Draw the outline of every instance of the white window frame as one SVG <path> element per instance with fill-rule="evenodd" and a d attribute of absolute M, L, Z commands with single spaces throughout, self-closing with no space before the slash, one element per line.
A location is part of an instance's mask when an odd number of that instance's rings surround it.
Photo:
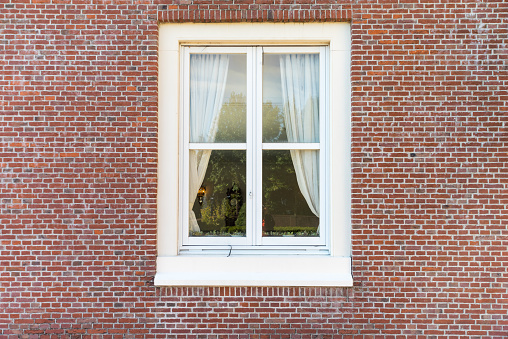
<path fill-rule="evenodd" d="M 181 105 L 182 115 L 180 131 L 182 131 L 180 172 L 182 177 L 180 191 L 182 201 L 190 201 L 189 192 L 186 188 L 189 184 L 189 151 L 198 149 L 211 150 L 245 150 L 247 162 L 246 175 L 247 232 L 245 237 L 191 237 L 188 230 L 189 210 L 185 203 L 180 206 L 180 253 L 193 251 L 220 250 L 241 254 L 257 253 L 261 250 L 273 253 L 277 251 L 305 251 L 314 250 L 322 252 L 329 249 L 328 232 L 328 214 L 329 206 L 325 203 L 320 204 L 320 233 L 318 237 L 262 237 L 259 227 L 262 223 L 261 207 L 262 203 L 262 150 L 283 150 L 300 149 L 318 150 L 320 155 L 320 201 L 324 202 L 328 201 L 328 191 L 326 183 L 328 182 L 328 155 L 326 151 L 329 137 L 327 132 L 328 120 L 327 108 L 328 86 L 328 46 L 242 46 L 232 47 L 214 46 L 208 47 L 183 45 L 181 49 L 182 77 Z M 190 109 L 189 104 L 189 71 L 190 57 L 192 53 L 231 54 L 246 54 L 247 69 L 246 74 L 247 83 L 246 142 L 242 143 L 191 143 L 189 132 Z M 313 143 L 263 143 L 262 138 L 262 68 L 263 54 L 301 54 L 310 53 L 319 55 L 320 79 L 319 90 L 319 115 L 320 119 L 319 142 Z M 233 250 L 228 246 L 234 246 Z"/>
<path fill-rule="evenodd" d="M 348 23 L 259 23 L 203 24 L 186 23 L 182 24 L 160 24 L 159 31 L 159 139 L 158 185 L 157 270 L 154 285 L 161 286 L 352 286 L 351 267 L 351 235 L 350 207 L 351 187 L 350 152 L 351 119 L 350 96 L 350 31 Z M 328 46 L 328 91 L 327 99 L 328 111 L 327 124 L 328 141 L 327 154 L 328 164 L 322 169 L 330 172 L 325 175 L 328 192 L 326 198 L 329 211 L 325 228 L 329 232 L 326 237 L 328 243 L 324 252 L 311 247 L 293 247 L 283 252 L 276 248 L 265 251 L 255 251 L 233 254 L 219 247 L 212 250 L 182 251 L 182 204 L 182 187 L 182 120 L 184 116 L 181 97 L 182 66 L 182 49 L 184 45 L 201 46 L 274 46 L 269 48 L 276 50 L 277 46 Z"/>

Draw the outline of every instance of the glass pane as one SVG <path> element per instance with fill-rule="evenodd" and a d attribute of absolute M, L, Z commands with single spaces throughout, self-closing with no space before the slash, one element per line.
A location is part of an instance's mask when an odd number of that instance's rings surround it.
<path fill-rule="evenodd" d="M 262 181 L 263 197 L 263 236 L 301 236 L 308 237 L 319 236 L 319 151 L 266 150 L 263 153 L 263 163 L 262 167 L 263 173 Z M 293 158 L 299 165 L 300 170 L 297 172 L 293 163 Z M 299 181 L 306 186 L 300 188 Z M 297 180 L 298 175 L 302 180 Z"/>
<path fill-rule="evenodd" d="M 191 192 L 190 196 L 192 208 L 189 218 L 190 229 L 189 236 L 245 236 L 246 232 L 246 150 L 222 150 L 204 151 L 190 150 L 190 182 Z M 200 169 L 205 172 L 203 181 L 199 185 Z M 206 167 L 207 156 L 210 157 Z"/>
<path fill-rule="evenodd" d="M 191 54 L 190 59 L 190 141 L 200 143 L 218 142 L 229 143 L 246 143 L 246 97 L 247 93 L 246 54 Z"/>
<path fill-rule="evenodd" d="M 263 68 L 263 142 L 269 143 L 284 142 L 319 142 L 319 54 L 265 54 Z"/>

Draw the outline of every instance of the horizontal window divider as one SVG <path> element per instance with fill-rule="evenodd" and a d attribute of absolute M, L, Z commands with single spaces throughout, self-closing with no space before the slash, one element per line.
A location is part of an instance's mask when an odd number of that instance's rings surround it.
<path fill-rule="evenodd" d="M 189 143 L 189 150 L 246 150 L 247 148 L 247 144 L 245 143 Z"/>
<path fill-rule="evenodd" d="M 265 150 L 319 150 L 321 145 L 320 143 L 263 143 L 262 145 L 262 149 Z"/>

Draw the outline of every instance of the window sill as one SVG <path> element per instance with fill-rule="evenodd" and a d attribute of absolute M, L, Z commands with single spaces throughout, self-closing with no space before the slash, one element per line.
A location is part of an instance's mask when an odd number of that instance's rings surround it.
<path fill-rule="evenodd" d="M 157 258 L 157 272 L 154 283 L 157 286 L 312 286 L 349 287 L 353 285 L 351 273 L 351 262 L 349 257 L 313 256 L 233 256 L 229 257 L 205 256 L 168 256 Z"/>

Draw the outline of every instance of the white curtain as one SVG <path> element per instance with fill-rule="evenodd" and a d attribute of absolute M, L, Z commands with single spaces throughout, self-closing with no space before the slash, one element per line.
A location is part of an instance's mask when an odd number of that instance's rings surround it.
<path fill-rule="evenodd" d="M 218 54 L 198 54 L 191 55 L 190 62 L 190 142 L 199 143 L 209 143 L 214 141 L 218 126 L 219 116 L 223 101 L 229 64 L 229 56 Z M 190 231 L 196 232 L 200 231 L 193 208 L 194 203 L 199 189 L 202 185 L 207 168 L 211 153 L 211 150 L 191 150 L 189 153 L 189 225 Z"/>
<path fill-rule="evenodd" d="M 288 142 L 292 143 L 303 142 L 319 142 L 319 54 L 288 54 L 280 56 L 280 62 L 284 118 Z M 299 188 L 312 212 L 319 218 L 319 152 L 315 150 L 291 150 L 291 157 L 295 170 Z"/>

